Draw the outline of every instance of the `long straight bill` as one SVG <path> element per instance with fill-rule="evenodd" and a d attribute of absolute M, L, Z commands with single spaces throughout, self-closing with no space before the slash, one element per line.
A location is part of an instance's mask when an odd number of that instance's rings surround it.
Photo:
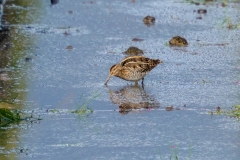
<path fill-rule="evenodd" d="M 110 80 L 111 76 L 109 75 L 105 83 L 103 84 L 106 85 L 107 85 L 108 81 Z"/>

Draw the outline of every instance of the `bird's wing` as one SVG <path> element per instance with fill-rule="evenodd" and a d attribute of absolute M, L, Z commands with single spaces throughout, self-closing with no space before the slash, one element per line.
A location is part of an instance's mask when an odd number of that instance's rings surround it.
<path fill-rule="evenodd" d="M 124 68 L 128 68 L 126 69 L 133 70 L 139 72 L 144 72 L 148 71 L 148 67 L 149 68 L 147 63 L 141 62 L 130 62 L 126 63 L 123 67 Z"/>
<path fill-rule="evenodd" d="M 143 56 L 130 56 L 132 57 L 128 57 L 122 60 L 120 63 L 121 66 L 124 66 L 129 63 L 133 63 L 136 62 L 140 64 L 141 63 L 148 63 L 149 60 L 150 59 Z"/>

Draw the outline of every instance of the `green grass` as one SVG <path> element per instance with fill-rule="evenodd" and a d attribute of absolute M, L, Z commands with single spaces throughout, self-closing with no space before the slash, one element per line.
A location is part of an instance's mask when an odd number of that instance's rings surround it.
<path fill-rule="evenodd" d="M 18 110 L 12 110 L 5 108 L 0 108 L 0 127 L 5 127 L 11 124 L 15 123 L 19 123 L 21 121 L 30 121 L 30 122 L 42 120 L 41 118 L 35 118 L 31 115 L 32 116 L 29 116 Z"/>
<path fill-rule="evenodd" d="M 169 158 L 169 160 L 179 160 L 178 155 L 178 150 L 177 145 L 170 145 L 171 151 L 172 152 Z M 192 152 L 192 145 L 190 145 L 190 149 L 188 157 L 188 160 L 192 159 L 191 158 Z M 159 149 L 160 160 L 163 160 L 161 155 L 161 151 Z"/>
<path fill-rule="evenodd" d="M 239 119 L 240 119 L 240 105 L 236 105 L 234 106 L 233 106 L 231 111 L 229 113 L 230 116 L 235 117 Z"/>
<path fill-rule="evenodd" d="M 171 46 L 169 44 L 169 42 L 167 42 L 163 45 L 167 46 Z"/>
<path fill-rule="evenodd" d="M 240 104 L 236 105 L 235 105 L 229 110 L 224 110 L 220 109 L 222 110 L 211 111 L 210 113 L 211 115 L 215 114 L 228 116 L 231 117 L 240 119 Z"/>
<path fill-rule="evenodd" d="M 94 112 L 93 111 L 89 106 L 89 103 L 96 98 L 100 96 L 101 95 L 97 92 L 95 92 L 83 103 L 78 105 L 77 109 L 73 111 L 70 112 L 73 113 L 81 115 L 87 115 Z M 81 99 L 83 95 L 83 93 L 80 98 Z"/>
<path fill-rule="evenodd" d="M 16 99 L 18 95 L 17 93 L 12 93 L 12 95 L 8 96 L 6 97 L 8 98 L 2 98 L 0 99 L 0 103 L 3 102 L 11 104 L 13 104 Z"/>
<path fill-rule="evenodd" d="M 78 108 L 74 110 L 64 109 L 47 109 L 47 112 L 54 113 L 54 114 L 57 113 L 55 114 L 62 113 L 72 113 L 77 114 L 82 116 L 86 116 L 92 113 L 93 113 L 93 109 L 90 108 L 89 105 L 93 100 L 99 96 L 101 95 L 97 92 L 94 92 L 87 100 L 82 103 L 79 103 L 76 108 Z M 80 97 L 80 101 L 81 100 L 84 94 L 83 93 Z"/>
<path fill-rule="evenodd" d="M 229 29 L 238 29 L 240 26 L 240 24 L 233 24 L 231 18 L 229 17 L 225 18 L 222 24 L 224 28 L 225 27 Z"/>
<path fill-rule="evenodd" d="M 0 122 L 16 122 L 21 121 L 20 113 L 15 110 L 12 110 L 12 111 L 9 109 L 4 108 L 0 108 Z"/>
<path fill-rule="evenodd" d="M 171 148 L 172 153 L 170 157 L 170 160 L 178 160 L 178 155 L 177 157 L 178 151 L 178 149 L 176 145 L 172 145 Z"/>
<path fill-rule="evenodd" d="M 30 116 L 19 110 L 10 109 L 4 108 L 0 108 L 0 127 L 1 127 L 7 126 L 12 123 L 17 123 L 21 121 L 30 121 L 30 122 L 42 120 L 41 118 L 36 118 L 31 115 Z M 83 115 L 85 116 L 90 114 L 93 113 L 93 108 L 92 110 L 89 106 L 89 103 L 94 99 L 101 95 L 95 91 L 84 103 L 79 104 L 76 110 L 70 111 L 70 113 L 74 113 L 79 115 Z M 61 111 L 57 109 L 51 109 L 47 111 L 54 113 L 59 112 Z M 82 98 L 83 94 L 81 97 Z"/>

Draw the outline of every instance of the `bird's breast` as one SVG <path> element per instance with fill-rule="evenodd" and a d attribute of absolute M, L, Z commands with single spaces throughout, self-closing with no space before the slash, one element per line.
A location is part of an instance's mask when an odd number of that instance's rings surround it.
<path fill-rule="evenodd" d="M 148 72 L 139 72 L 132 70 L 123 70 L 119 76 L 118 74 L 118 77 L 128 81 L 137 81 L 142 79 Z"/>

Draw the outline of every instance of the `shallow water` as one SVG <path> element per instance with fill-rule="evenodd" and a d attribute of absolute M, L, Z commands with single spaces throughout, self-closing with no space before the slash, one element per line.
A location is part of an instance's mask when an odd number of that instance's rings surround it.
<path fill-rule="evenodd" d="M 3 20 L 10 25 L 10 34 L 2 45 L 1 58 L 1 86 L 4 97 L 17 97 L 13 104 L 9 103 L 10 98 L 1 103 L 1 107 L 16 108 L 34 116 L 40 116 L 43 120 L 34 123 L 24 122 L 0 128 L 0 154 L 1 159 L 93 159 L 169 159 L 174 149 L 179 159 L 238 159 L 240 146 L 239 135 L 239 120 L 222 115 L 209 114 L 216 111 L 216 107 L 220 106 L 222 110 L 230 110 L 233 105 L 239 104 L 239 50 L 239 29 L 228 29 L 223 22 L 229 16 L 233 24 L 239 23 L 239 2 L 228 2 L 226 7 L 222 7 L 220 2 L 207 3 L 203 5 L 197 5 L 180 1 L 152 1 L 142 2 L 137 0 L 133 3 L 129 1 L 111 0 L 97 1 L 55 1 L 54 6 L 48 1 L 36 1 L 24 0 L 20 2 L 8 1 L 5 6 Z M 145 77 L 144 88 L 114 77 L 108 82 L 108 87 L 104 86 L 110 67 L 125 57 L 123 53 L 129 46 L 135 46 L 143 50 L 146 57 L 161 59 L 165 62 L 155 68 Z M 70 113 L 78 108 L 93 94 L 100 94 L 87 105 L 94 111 L 86 115 Z M 188 40 L 188 46 L 179 48 L 166 45 L 170 39 L 177 35 L 184 37 Z M 156 17 L 156 23 L 148 27 L 141 20 L 148 15 Z M 131 106 L 134 110 L 122 110 L 119 106 Z M 207 9 L 207 14 L 198 14 L 197 9 Z M 132 41 L 133 37 L 143 39 L 141 42 Z M 173 106 L 172 111 L 165 111 L 168 106 Z"/>

